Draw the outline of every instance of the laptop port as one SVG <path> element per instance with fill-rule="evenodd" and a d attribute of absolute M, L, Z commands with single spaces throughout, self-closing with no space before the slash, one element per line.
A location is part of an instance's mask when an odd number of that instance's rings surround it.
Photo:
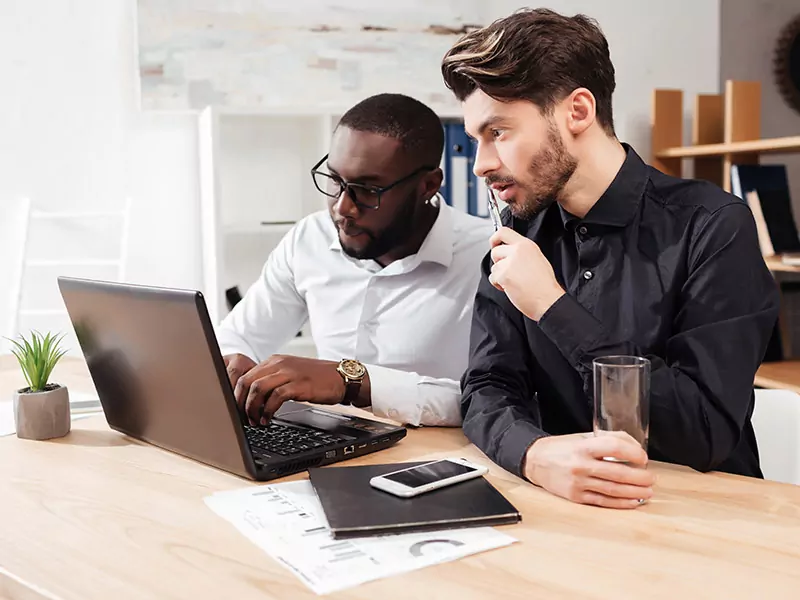
<path fill-rule="evenodd" d="M 344 448 L 344 455 L 348 455 L 354 453 L 355 451 L 355 447 L 352 445 L 351 445 Z"/>

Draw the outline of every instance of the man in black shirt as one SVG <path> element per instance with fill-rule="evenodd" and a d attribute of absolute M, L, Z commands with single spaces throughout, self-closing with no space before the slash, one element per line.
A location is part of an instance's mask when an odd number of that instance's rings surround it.
<path fill-rule="evenodd" d="M 446 54 L 441 68 L 446 83 L 462 103 L 467 131 L 478 141 L 475 170 L 508 205 L 485 261 L 473 315 L 470 362 L 462 381 L 464 429 L 467 436 L 501 466 L 571 501 L 630 509 L 652 495 L 653 474 L 643 467 L 649 457 L 630 436 L 592 436 L 592 359 L 610 355 L 642 355 L 651 361 L 649 458 L 695 467 L 761 477 L 752 424 L 754 374 L 761 361 L 778 314 L 778 292 L 759 250 L 753 217 L 746 204 L 710 183 L 672 178 L 645 164 L 632 148 L 619 142 L 614 132 L 611 100 L 615 82 L 607 42 L 595 22 L 581 15 L 569 18 L 545 9 L 521 11 L 465 36 Z"/>

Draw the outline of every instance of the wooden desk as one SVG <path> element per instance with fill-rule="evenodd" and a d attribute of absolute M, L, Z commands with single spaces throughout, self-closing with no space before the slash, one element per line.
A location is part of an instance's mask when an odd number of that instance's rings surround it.
<path fill-rule="evenodd" d="M 770 362 L 762 363 L 757 372 L 755 379 L 755 385 L 761 387 L 771 389 L 783 389 L 795 392 L 800 394 L 800 360 L 788 360 L 790 361 Z"/>
<path fill-rule="evenodd" d="M 253 483 L 134 441 L 108 429 L 102 417 L 74 422 L 72 434 L 60 441 L 36 442 L 0 437 L 0 593 L 1 598 L 117 599 L 230 598 L 238 600 L 317 597 L 298 580 L 204 506 L 203 497 L 218 490 L 236 489 Z M 494 466 L 488 478 L 523 512 L 523 523 L 502 528 L 521 541 L 512 546 L 354 588 L 330 597 L 365 599 L 418 598 L 565 598 L 794 598 L 800 588 L 800 487 L 718 474 L 701 475 L 680 467 L 652 464 L 659 477 L 653 502 L 634 511 L 614 511 L 572 504 L 526 483 Z M 448 454 L 486 460 L 456 429 L 413 429 L 406 439 L 391 449 L 343 464 L 393 462 Z M 0 372 L 0 390 L 7 389 L 8 376 Z"/>

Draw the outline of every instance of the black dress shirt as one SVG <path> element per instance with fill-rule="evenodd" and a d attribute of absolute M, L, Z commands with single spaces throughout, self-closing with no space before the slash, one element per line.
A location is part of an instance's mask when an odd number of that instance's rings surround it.
<path fill-rule="evenodd" d="M 566 293 L 536 323 L 523 315 L 487 279 L 492 262 L 486 256 L 474 307 L 469 365 L 462 379 L 463 428 L 469 439 L 501 466 L 519 476 L 527 448 L 541 436 L 593 431 L 593 358 L 618 354 L 644 356 L 651 360 L 649 458 L 690 466 L 699 471 L 718 470 L 761 477 L 755 435 L 750 421 L 754 404 L 753 382 L 778 315 L 778 289 L 760 253 L 753 216 L 747 204 L 710 183 L 669 177 L 644 163 L 627 144 L 627 157 L 611 185 L 582 220 L 568 214 L 556 202 L 527 222 L 512 217 L 506 208 L 502 222 L 538 244 Z"/>

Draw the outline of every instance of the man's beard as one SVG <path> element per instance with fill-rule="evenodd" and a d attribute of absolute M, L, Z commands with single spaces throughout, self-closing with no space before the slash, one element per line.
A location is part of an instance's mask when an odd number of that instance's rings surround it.
<path fill-rule="evenodd" d="M 487 178 L 487 185 L 493 182 L 502 183 L 513 183 L 517 185 L 520 196 L 508 203 L 512 215 L 523 220 L 528 220 L 551 205 L 555 201 L 559 200 L 565 187 L 577 169 L 578 164 L 576 159 L 569 154 L 559 134 L 555 124 L 551 122 L 548 129 L 547 145 L 535 155 L 531 160 L 528 172 L 532 184 L 522 185 L 512 178 Z"/>
<path fill-rule="evenodd" d="M 362 248 L 349 247 L 340 241 L 344 253 L 351 257 L 361 260 L 373 260 L 384 256 L 393 250 L 406 243 L 413 234 L 416 211 L 415 201 L 414 197 L 409 197 L 403 205 L 391 223 L 382 231 L 377 234 L 366 229 L 362 230 L 369 239 L 368 243 Z"/>

